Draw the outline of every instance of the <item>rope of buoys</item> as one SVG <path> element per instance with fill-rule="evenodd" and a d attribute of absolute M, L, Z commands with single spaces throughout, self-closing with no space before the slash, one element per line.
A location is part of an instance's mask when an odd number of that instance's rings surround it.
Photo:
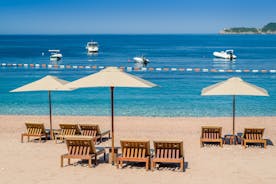
<path fill-rule="evenodd" d="M 171 67 L 141 67 L 125 67 L 121 66 L 119 69 L 130 72 L 135 71 L 147 72 L 145 71 L 154 72 L 152 71 L 161 72 L 193 72 L 214 73 L 276 73 L 276 69 L 219 69 L 211 68 L 213 69 L 203 68 L 187 68 L 179 67 L 181 68 Z M 89 70 L 87 69 L 94 70 L 100 70 L 106 67 L 105 66 L 87 65 L 66 65 L 46 64 L 29 64 L 1 63 L 0 66 L 2 68 L 8 68 L 15 69 L 19 68 L 32 69 L 63 69 L 61 70 L 70 69 L 84 69 Z"/>

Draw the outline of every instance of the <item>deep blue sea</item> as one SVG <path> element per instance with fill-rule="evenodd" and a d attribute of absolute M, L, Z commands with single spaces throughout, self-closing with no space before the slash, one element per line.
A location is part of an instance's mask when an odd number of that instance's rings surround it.
<path fill-rule="evenodd" d="M 15 64 L 50 64 L 48 49 L 60 49 L 63 56 L 62 60 L 58 62 L 59 65 L 110 66 L 135 67 L 132 57 L 144 55 L 151 60 L 147 67 L 174 68 L 199 68 L 223 70 L 276 70 L 276 35 L 224 35 L 210 34 L 208 35 L 8 35 L 0 35 L 0 63 Z M 194 117 L 209 116 L 232 116 L 232 96 L 200 96 L 201 89 L 207 86 L 234 76 L 242 77 L 246 81 L 264 88 L 269 92 L 270 97 L 238 96 L 236 100 L 236 110 L 237 116 L 276 116 L 276 73 L 247 72 L 220 72 L 146 71 L 131 71 L 130 73 L 156 83 L 159 87 L 147 89 L 137 88 L 115 88 L 115 115 L 130 116 L 190 116 Z M 54 75 L 66 80 L 72 81 L 100 70 L 89 69 L 21 68 L 0 66 L 0 114 L 15 114 L 44 115 L 48 114 L 48 97 L 47 92 L 35 92 L 11 93 L 8 91 L 48 75 Z M 110 115 L 110 92 L 108 88 L 90 88 L 88 89 L 80 89 L 69 92 L 52 92 L 53 115 Z M 234 49 L 238 59 L 234 62 L 215 59 L 211 53 L 227 49 Z M 88 56 L 85 49 L 86 43 L 91 40 L 98 41 L 100 48 L 98 55 Z"/>

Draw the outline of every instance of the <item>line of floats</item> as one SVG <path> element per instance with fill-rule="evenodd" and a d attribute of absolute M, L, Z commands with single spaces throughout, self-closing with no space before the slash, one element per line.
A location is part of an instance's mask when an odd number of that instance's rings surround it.
<path fill-rule="evenodd" d="M 224 69 L 218 69 L 198 68 L 187 68 L 179 67 L 181 68 L 173 67 L 125 67 L 121 66 L 120 69 L 126 71 L 130 72 L 135 71 L 139 71 L 144 72 L 148 71 L 167 72 L 200 72 L 209 73 L 207 72 L 216 73 L 267 73 L 276 73 L 276 69 Z M 1 63 L 0 66 L 2 68 L 11 68 L 15 69 L 19 68 L 32 69 L 70 69 L 74 70 L 78 69 L 95 70 L 100 70 L 105 68 L 105 66 L 89 65 L 61 65 L 53 64 L 55 65 L 49 64 L 18 64 L 12 63 L 14 64 L 6 63 Z"/>

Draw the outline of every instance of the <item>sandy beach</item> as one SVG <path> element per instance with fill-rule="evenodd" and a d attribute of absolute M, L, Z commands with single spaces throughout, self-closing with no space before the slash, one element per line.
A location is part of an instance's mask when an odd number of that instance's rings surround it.
<path fill-rule="evenodd" d="M 0 183 L 28 183 L 32 184 L 55 183 L 134 183 L 172 183 L 235 183 L 252 184 L 256 183 L 269 184 L 275 183 L 276 179 L 276 151 L 275 146 L 269 145 L 264 149 L 257 146 L 253 146 L 245 149 L 238 145 L 226 145 L 222 148 L 215 146 L 209 146 L 200 148 L 199 141 L 201 125 L 217 125 L 223 127 L 223 135 L 231 133 L 232 123 L 232 118 L 171 118 L 147 117 L 115 117 L 115 145 L 119 146 L 119 139 L 146 139 L 151 141 L 151 148 L 153 140 L 183 140 L 184 144 L 185 164 L 186 172 L 179 172 L 172 167 L 163 167 L 158 170 L 146 172 L 145 168 L 139 165 L 129 166 L 119 169 L 107 163 L 103 163 L 102 159 L 96 167 L 88 168 L 86 164 L 77 164 L 60 168 L 60 155 L 66 153 L 66 147 L 64 143 L 55 145 L 54 141 L 48 141 L 44 143 L 33 142 L 25 143 L 20 143 L 20 137 L 21 133 L 25 132 L 25 122 L 43 122 L 47 128 L 49 127 L 48 116 L 8 116 L 0 115 Z M 243 132 L 244 127 L 265 127 L 265 137 L 275 144 L 276 140 L 276 117 L 237 117 L 236 124 L 236 132 Z M 110 125 L 110 117 L 70 116 L 53 116 L 54 128 L 58 128 L 58 123 L 98 123 L 102 129 L 109 129 Z M 111 142 L 110 140 L 97 145 L 98 147 L 110 146 Z"/>

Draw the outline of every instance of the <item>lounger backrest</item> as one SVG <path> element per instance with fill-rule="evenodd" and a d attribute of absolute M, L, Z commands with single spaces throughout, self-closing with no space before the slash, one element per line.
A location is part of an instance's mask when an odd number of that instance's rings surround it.
<path fill-rule="evenodd" d="M 83 138 L 77 137 L 79 138 L 73 137 L 68 137 L 67 136 L 66 141 L 68 152 L 68 154 L 73 155 L 87 155 L 96 153 L 96 151 L 93 140 L 89 138 Z"/>
<path fill-rule="evenodd" d="M 150 156 L 150 142 L 148 141 L 137 141 L 121 140 L 122 155 L 123 157 L 132 158 L 144 158 Z"/>
<path fill-rule="evenodd" d="M 61 124 L 59 125 L 61 129 L 61 130 L 60 134 L 63 135 L 73 135 L 80 134 L 80 131 L 77 124 Z"/>
<path fill-rule="evenodd" d="M 43 123 L 38 123 L 40 124 L 36 123 L 25 123 L 27 129 L 27 133 L 30 135 L 37 135 L 44 134 L 45 132 L 45 128 Z"/>
<path fill-rule="evenodd" d="M 243 135 L 245 139 L 256 140 L 261 140 L 263 138 L 264 128 L 245 128 L 244 133 L 244 135 Z"/>
<path fill-rule="evenodd" d="M 178 159 L 182 157 L 183 157 L 183 142 L 181 141 L 154 141 L 153 144 L 154 142 L 155 157 L 158 158 Z"/>
<path fill-rule="evenodd" d="M 80 124 L 81 134 L 85 136 L 96 136 L 101 134 L 99 133 L 101 133 L 98 125 L 96 124 Z"/>
<path fill-rule="evenodd" d="M 203 138 L 210 139 L 217 139 L 221 138 L 222 127 L 213 127 L 209 126 L 208 128 L 207 126 L 205 127 L 206 126 L 202 127 L 201 137 Z"/>

